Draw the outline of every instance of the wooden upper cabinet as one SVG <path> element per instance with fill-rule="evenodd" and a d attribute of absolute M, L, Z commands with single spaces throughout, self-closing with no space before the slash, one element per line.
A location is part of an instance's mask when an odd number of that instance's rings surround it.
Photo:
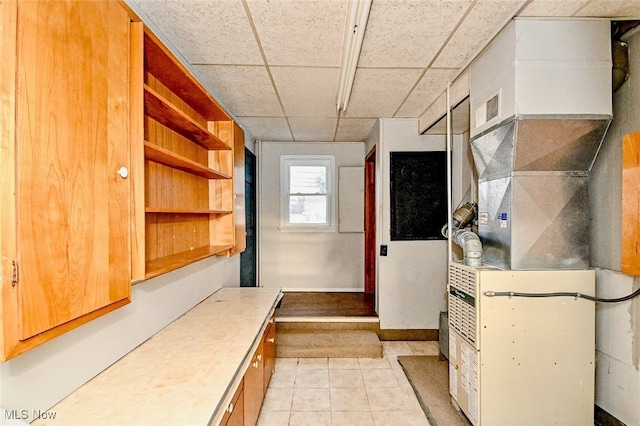
<path fill-rule="evenodd" d="M 623 136 L 622 161 L 622 236 L 621 271 L 626 274 L 633 275 L 640 275 L 640 132 L 635 132 Z"/>
<path fill-rule="evenodd" d="M 126 178 L 130 167 L 130 95 L 129 76 L 131 23 L 128 14 L 114 1 L 2 1 L 2 106 L 9 108 L 2 116 L 2 188 L 2 259 L 3 359 L 9 358 L 83 323 L 129 302 L 130 294 L 130 181 Z"/>

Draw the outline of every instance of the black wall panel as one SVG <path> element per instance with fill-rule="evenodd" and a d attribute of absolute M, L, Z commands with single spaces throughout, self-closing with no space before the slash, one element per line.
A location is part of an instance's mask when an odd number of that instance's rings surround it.
<path fill-rule="evenodd" d="M 446 158 L 446 151 L 419 151 L 417 152 L 390 152 L 391 203 L 391 240 L 434 240 L 445 239 L 440 232 L 441 228 L 447 223 Z"/>

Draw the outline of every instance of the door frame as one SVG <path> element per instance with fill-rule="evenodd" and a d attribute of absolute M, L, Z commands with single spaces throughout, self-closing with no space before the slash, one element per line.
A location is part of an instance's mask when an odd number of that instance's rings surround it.
<path fill-rule="evenodd" d="M 246 240 L 246 244 L 249 250 L 245 249 L 240 255 L 240 285 L 247 287 L 258 287 L 257 258 L 257 208 L 256 201 L 257 203 L 256 189 L 257 191 L 256 155 L 245 147 L 245 173 L 243 183 L 245 185 L 245 211 L 246 219 L 245 224 Z M 253 267 L 253 278 L 250 283 L 242 282 L 243 274 L 243 268 L 252 263 Z M 246 190 L 247 184 L 253 188 L 250 192 Z M 249 239 L 253 239 L 253 247 L 251 250 Z M 249 226 L 253 226 L 253 233 L 249 232 Z M 248 217 L 253 214 L 253 221 Z M 250 177 L 250 181 L 246 180 Z"/>
<path fill-rule="evenodd" d="M 376 239 L 376 223 L 377 219 L 376 214 L 376 146 L 374 145 L 365 158 L 365 175 L 364 190 L 365 204 L 364 209 L 365 221 L 364 219 L 365 237 L 364 270 L 365 294 L 375 295 L 376 291 L 376 260 L 377 252 L 376 248 L 377 244 Z"/>

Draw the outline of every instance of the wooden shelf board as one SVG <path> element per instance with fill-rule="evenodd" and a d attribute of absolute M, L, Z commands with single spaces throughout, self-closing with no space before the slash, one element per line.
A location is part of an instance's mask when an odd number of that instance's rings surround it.
<path fill-rule="evenodd" d="M 220 245 L 216 246 L 210 246 L 198 248 L 185 252 L 178 253 L 173 255 L 149 261 L 146 262 L 146 272 L 145 279 L 149 279 L 179 268 L 214 255 L 230 250 L 234 246 L 230 245 Z"/>
<path fill-rule="evenodd" d="M 230 150 L 231 147 L 214 135 L 168 101 L 155 91 L 148 86 L 144 84 L 144 102 L 146 115 L 209 150 Z"/>
<path fill-rule="evenodd" d="M 202 86 L 155 36 L 148 27 L 145 27 L 144 42 L 144 57 L 147 71 L 151 73 L 173 92 L 193 108 L 208 121 L 228 121 L 232 119 L 224 110 Z"/>
<path fill-rule="evenodd" d="M 232 179 L 230 175 L 222 173 L 206 167 L 201 164 L 187 158 L 174 153 L 171 151 L 147 141 L 144 141 L 144 149 L 145 159 L 159 163 L 179 170 L 209 179 Z"/>
<path fill-rule="evenodd" d="M 197 209 L 175 209 L 171 208 L 149 207 L 145 207 L 145 213 L 150 213 L 173 214 L 198 214 L 221 215 L 230 214 L 234 211 L 228 210 L 219 210 Z"/>

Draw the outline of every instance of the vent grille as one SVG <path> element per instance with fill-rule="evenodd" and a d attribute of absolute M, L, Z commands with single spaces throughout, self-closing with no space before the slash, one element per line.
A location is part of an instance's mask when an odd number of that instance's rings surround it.
<path fill-rule="evenodd" d="M 449 319 L 450 327 L 454 328 L 458 333 L 472 343 L 477 343 L 476 322 L 476 309 L 475 305 L 476 295 L 476 275 L 474 271 L 460 268 L 458 265 L 451 264 L 450 268 L 449 281 L 450 288 L 449 297 Z"/>
<path fill-rule="evenodd" d="M 459 290 L 471 296 L 476 297 L 476 276 L 475 271 L 463 269 L 453 263 L 450 267 L 450 277 L 449 281 L 450 285 L 455 287 Z"/>

